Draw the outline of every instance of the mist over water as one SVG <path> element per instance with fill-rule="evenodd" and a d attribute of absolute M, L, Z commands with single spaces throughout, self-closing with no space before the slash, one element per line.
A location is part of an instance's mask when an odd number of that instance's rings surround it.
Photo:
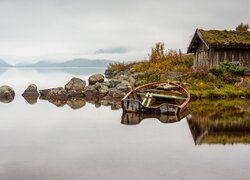
<path fill-rule="evenodd" d="M 189 107 L 190 116 L 174 123 L 163 123 L 153 117 L 143 119 L 139 124 L 133 125 L 121 124 L 122 110 L 111 110 L 111 106 L 102 106 L 98 108 L 93 104 L 87 103 L 82 108 L 73 109 L 68 106 L 58 107 L 46 101 L 40 100 L 32 105 L 26 102 L 21 95 L 29 84 L 34 83 L 41 89 L 63 86 L 73 77 L 78 77 L 85 80 L 94 73 L 103 73 L 105 69 L 99 68 L 63 69 L 19 69 L 11 68 L 4 71 L 0 70 L 0 85 L 8 85 L 14 88 L 16 95 L 15 100 L 8 104 L 0 103 L 1 116 L 0 121 L 0 179 L 9 180 L 31 180 L 35 179 L 39 180 L 50 179 L 58 180 L 101 179 L 144 179 L 208 179 L 248 179 L 250 175 L 249 168 L 250 159 L 249 154 L 250 149 L 249 142 L 250 127 L 249 112 L 250 107 L 248 101 L 240 101 L 192 102 Z M 233 117 L 232 123 L 228 123 L 229 117 Z M 230 108 L 230 112 L 225 110 Z"/>

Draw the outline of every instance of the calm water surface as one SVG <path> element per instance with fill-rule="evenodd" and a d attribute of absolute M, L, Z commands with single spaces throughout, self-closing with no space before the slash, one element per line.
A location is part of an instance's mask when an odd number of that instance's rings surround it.
<path fill-rule="evenodd" d="M 138 121 L 134 118 L 130 121 L 123 121 L 121 109 L 113 110 L 108 106 L 102 106 L 98 108 L 93 104 L 87 103 L 81 108 L 75 110 L 66 105 L 60 108 L 46 101 L 40 100 L 35 104 L 31 105 L 22 98 L 21 94 L 29 84 L 35 83 L 39 89 L 63 86 L 73 77 L 79 77 L 86 80 L 90 75 L 97 72 L 104 73 L 104 68 L 85 68 L 79 69 L 70 68 L 66 69 L 16 69 L 0 70 L 0 85 L 6 84 L 12 86 L 16 92 L 15 100 L 8 104 L 0 103 L 0 110 L 1 114 L 0 123 L 0 180 L 14 180 L 18 179 L 29 180 L 44 180 L 51 179 L 56 180 L 107 179 L 123 180 L 131 179 L 156 180 L 176 179 L 180 180 L 191 179 L 250 179 L 249 167 L 250 161 L 250 107 L 248 101 L 212 101 L 192 102 L 189 106 L 190 116 L 174 123 L 164 123 L 153 117 Z M 132 126 L 123 122 L 132 122 L 136 121 Z"/>

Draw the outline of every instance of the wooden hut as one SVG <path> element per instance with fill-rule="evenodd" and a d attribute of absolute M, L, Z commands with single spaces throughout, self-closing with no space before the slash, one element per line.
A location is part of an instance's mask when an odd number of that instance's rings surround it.
<path fill-rule="evenodd" d="M 223 31 L 217 30 L 207 30 L 197 29 L 188 48 L 187 53 L 194 53 L 195 56 L 194 61 L 194 69 L 198 69 L 202 67 L 208 67 L 210 68 L 218 65 L 219 62 L 226 61 L 232 62 L 239 65 L 248 67 L 250 69 L 250 31 L 242 32 L 233 31 L 221 30 Z"/>

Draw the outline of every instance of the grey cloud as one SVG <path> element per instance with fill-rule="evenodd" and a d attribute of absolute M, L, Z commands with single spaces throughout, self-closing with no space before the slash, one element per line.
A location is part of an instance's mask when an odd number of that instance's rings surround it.
<path fill-rule="evenodd" d="M 133 60 L 136 58 L 144 58 L 156 42 L 165 42 L 167 48 L 179 48 L 185 51 L 196 28 L 213 29 L 231 29 L 236 27 L 240 22 L 249 23 L 249 12 L 250 0 L 224 0 L 216 1 L 216 5 L 210 1 L 200 0 L 191 0 L 187 1 L 179 0 L 93 0 L 21 0 L 0 0 L 0 57 L 10 61 L 9 63 L 14 64 L 23 59 L 29 60 L 36 59 L 57 59 L 59 60 L 80 57 L 86 57 L 96 51 L 95 55 L 105 59 L 111 55 L 114 60 L 119 59 L 121 54 L 124 60 Z M 106 47 L 126 47 L 127 51 L 123 49 L 116 48 L 106 49 Z M 133 52 L 127 50 L 132 50 L 136 56 L 132 56 Z"/>
<path fill-rule="evenodd" d="M 128 52 L 128 49 L 126 48 L 120 47 L 116 47 L 118 48 L 112 48 L 102 49 L 98 49 L 97 52 L 96 50 L 94 54 L 123 54 Z"/>

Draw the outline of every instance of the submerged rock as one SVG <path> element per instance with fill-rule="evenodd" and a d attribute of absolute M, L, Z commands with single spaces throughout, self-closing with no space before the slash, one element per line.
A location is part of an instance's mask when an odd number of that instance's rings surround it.
<path fill-rule="evenodd" d="M 26 98 L 29 99 L 35 99 L 36 97 L 36 100 L 39 96 L 38 89 L 37 91 L 37 86 L 34 84 L 30 84 L 23 93 L 22 96 L 25 97 L 32 97 L 30 98 Z M 32 98 L 33 97 L 35 98 Z"/>
<path fill-rule="evenodd" d="M 68 98 L 67 93 L 65 89 L 61 87 L 57 87 L 59 88 L 53 88 L 41 90 L 39 90 L 41 100 L 42 99 L 66 99 Z"/>
<path fill-rule="evenodd" d="M 13 101 L 14 97 L 15 97 L 15 93 L 13 89 L 14 88 L 12 88 L 9 86 L 3 85 L 5 86 L 0 86 L 0 101 L 4 103 L 8 103 L 12 101 Z"/>
<path fill-rule="evenodd" d="M 91 76 L 90 76 L 88 80 L 89 84 L 89 85 L 93 85 L 97 83 L 97 82 L 101 82 L 100 83 L 104 82 L 104 76 L 101 74 L 95 74 Z"/>

